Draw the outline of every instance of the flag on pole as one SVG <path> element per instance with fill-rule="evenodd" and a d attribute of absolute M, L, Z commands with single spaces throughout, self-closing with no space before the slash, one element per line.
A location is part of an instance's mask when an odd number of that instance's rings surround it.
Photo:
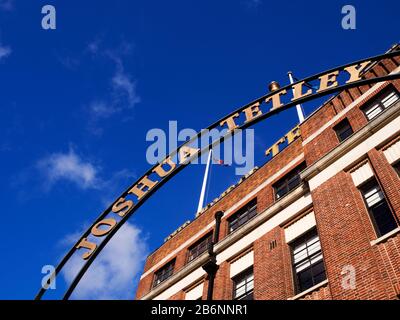
<path fill-rule="evenodd" d="M 230 164 L 225 163 L 223 160 L 215 158 L 212 154 L 213 149 L 210 149 L 208 156 L 207 163 L 203 179 L 202 188 L 201 187 L 200 197 L 198 205 L 197 212 L 198 214 L 203 209 L 205 198 L 207 198 L 206 194 L 206 190 L 208 195 L 208 191 L 207 189 L 209 177 L 209 173 L 211 170 L 210 164 L 212 159 L 214 163 L 215 163 L 222 166 L 230 166 Z"/>
<path fill-rule="evenodd" d="M 230 164 L 225 163 L 222 159 L 218 159 L 214 157 L 213 158 L 214 162 L 219 165 L 224 166 L 230 166 Z"/>

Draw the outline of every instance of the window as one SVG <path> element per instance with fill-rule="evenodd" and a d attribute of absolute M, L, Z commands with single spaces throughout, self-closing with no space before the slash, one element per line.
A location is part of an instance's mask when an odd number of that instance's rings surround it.
<path fill-rule="evenodd" d="M 204 237 L 199 241 L 189 248 L 189 250 L 187 262 L 189 262 L 193 260 L 199 256 L 207 250 L 212 241 L 212 233 L 210 233 Z"/>
<path fill-rule="evenodd" d="M 293 267 L 295 275 L 295 279 L 297 294 L 304 291 L 325 280 L 326 276 L 322 252 L 319 238 L 316 227 L 296 240 L 291 245 L 293 260 Z"/>
<path fill-rule="evenodd" d="M 235 230 L 246 223 L 250 220 L 256 215 L 257 211 L 257 199 L 254 199 L 247 204 L 231 217 L 228 220 L 229 229 L 229 233 L 233 232 Z"/>
<path fill-rule="evenodd" d="M 174 259 L 159 270 L 155 273 L 153 287 L 155 287 L 172 276 L 174 269 L 175 263 L 175 259 Z"/>
<path fill-rule="evenodd" d="M 341 142 L 345 140 L 350 136 L 353 134 L 353 130 L 348 120 L 346 119 L 344 119 L 334 127 L 334 129 L 338 138 L 339 142 Z"/>
<path fill-rule="evenodd" d="M 361 186 L 361 191 L 363 196 L 378 237 L 382 236 L 396 228 L 397 228 L 397 223 L 391 211 L 384 195 L 379 185 L 375 179 Z"/>
<path fill-rule="evenodd" d="M 233 299 L 236 300 L 253 300 L 254 280 L 253 268 L 251 268 L 236 276 L 233 280 L 234 286 L 233 295 Z"/>
<path fill-rule="evenodd" d="M 400 100 L 400 98 L 397 92 L 393 89 L 389 90 L 391 91 L 387 91 L 375 100 L 362 109 L 362 110 L 369 121 L 376 117 L 377 116 L 385 109 L 389 107 L 395 103 Z"/>
<path fill-rule="evenodd" d="M 395 162 L 394 166 L 393 166 L 397 173 L 398 173 L 398 174 L 400 178 L 400 161 L 396 163 Z"/>
<path fill-rule="evenodd" d="M 300 176 L 300 172 L 304 170 L 306 166 L 305 162 L 301 164 L 276 183 L 275 183 L 273 187 L 275 191 L 275 199 L 279 199 L 290 192 L 292 190 L 299 186 L 301 182 Z"/>

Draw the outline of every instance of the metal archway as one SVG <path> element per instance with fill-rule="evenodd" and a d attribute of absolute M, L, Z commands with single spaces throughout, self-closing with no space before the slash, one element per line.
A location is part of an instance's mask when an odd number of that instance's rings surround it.
<path fill-rule="evenodd" d="M 236 110 L 202 130 L 171 153 L 160 163 L 152 167 L 118 197 L 92 224 L 58 264 L 53 274 L 49 277 L 48 284 L 57 276 L 68 261 L 78 250 L 87 249 L 81 257 L 85 262 L 65 293 L 62 299 L 69 299 L 74 290 L 83 276 L 97 256 L 124 223 L 135 213 L 137 209 L 160 188 L 193 161 L 211 148 L 221 143 L 241 129 L 245 129 L 280 112 L 288 109 L 298 104 L 307 102 L 311 100 L 347 89 L 378 82 L 400 79 L 400 71 L 383 76 L 366 79 L 361 75 L 381 60 L 400 56 L 399 50 L 361 60 L 334 68 L 309 77 L 269 93 L 251 102 Z M 194 153 L 188 145 L 201 137 L 205 131 L 222 127 L 226 124 L 228 128 L 228 133 L 215 140 L 203 149 L 196 149 Z M 303 85 L 315 81 L 319 81 L 319 89 L 314 92 L 310 88 L 303 94 Z M 281 99 L 291 92 L 293 88 L 297 89 L 288 103 L 283 103 Z M 235 121 L 241 113 L 245 114 L 247 120 L 238 126 Z M 349 77 L 345 84 L 339 84 L 340 80 L 337 77 L 345 72 Z M 47 289 L 42 287 L 34 298 L 40 301 Z M 89 234 L 103 240 L 98 244 L 87 240 Z M 261 108 L 268 103 L 273 105 L 270 109 L 265 112 Z M 172 161 L 173 156 L 180 159 L 176 163 Z M 99 226 L 108 226 L 108 229 L 100 229 Z M 117 222 L 115 215 L 118 215 L 121 219 Z"/>

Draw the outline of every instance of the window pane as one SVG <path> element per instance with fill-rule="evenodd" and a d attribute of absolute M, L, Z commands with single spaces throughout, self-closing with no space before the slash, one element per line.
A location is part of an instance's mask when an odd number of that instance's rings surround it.
<path fill-rule="evenodd" d="M 304 251 L 301 251 L 294 255 L 294 261 L 295 263 L 299 263 L 303 261 L 304 259 L 308 257 L 307 250 L 302 250 Z"/>
<path fill-rule="evenodd" d="M 288 188 L 285 186 L 286 187 L 282 188 L 276 192 L 276 198 L 278 199 L 280 198 L 289 192 Z"/>
<path fill-rule="evenodd" d="M 376 104 L 370 107 L 365 110 L 365 113 L 369 121 L 370 120 L 374 118 L 378 115 L 383 111 L 383 109 L 380 104 Z"/>
<path fill-rule="evenodd" d="M 399 101 L 400 98 L 397 92 L 393 90 L 389 91 L 386 91 L 386 93 L 382 95 L 369 105 L 366 106 L 363 110 L 368 120 L 371 120 L 380 114 L 384 109 L 389 107 L 398 101 Z"/>
<path fill-rule="evenodd" d="M 321 251 L 318 255 L 314 256 L 310 259 L 310 263 L 313 264 L 314 264 L 319 261 L 322 260 L 323 256 L 322 258 L 322 254 Z"/>
<path fill-rule="evenodd" d="M 316 234 L 315 233 L 312 237 L 311 234 L 308 241 L 307 239 L 307 246 L 310 246 L 315 243 L 319 242 L 319 236 Z"/>
<path fill-rule="evenodd" d="M 372 209 L 372 210 L 377 227 L 380 235 L 383 235 L 397 228 L 397 224 L 390 210 L 386 201 L 384 201 L 379 204 L 373 208 Z"/>
<path fill-rule="evenodd" d="M 253 299 L 254 277 L 252 268 L 248 270 L 237 276 L 233 279 L 234 287 L 234 299 L 241 300 L 249 300 Z"/>
<path fill-rule="evenodd" d="M 189 262 L 193 260 L 199 256 L 206 251 L 207 251 L 208 247 L 212 240 L 212 233 L 211 233 L 190 248 L 189 247 L 188 262 Z"/>
<path fill-rule="evenodd" d="M 307 243 L 308 253 L 310 255 L 311 255 L 320 250 L 321 250 L 319 239 L 318 237 L 313 239 Z"/>
<path fill-rule="evenodd" d="M 296 272 L 299 272 L 306 269 L 311 266 L 311 264 L 310 259 L 309 261 L 308 259 L 300 263 L 296 266 Z"/>
<path fill-rule="evenodd" d="M 379 186 L 374 186 L 373 188 L 364 193 L 364 196 L 366 200 L 368 207 L 372 207 L 375 204 L 383 200 L 384 198 L 382 191 L 381 191 Z"/>
<path fill-rule="evenodd" d="M 302 291 L 306 290 L 309 288 L 313 286 L 313 284 L 311 268 L 309 268 L 304 271 L 298 273 L 299 287 L 301 292 Z"/>
<path fill-rule="evenodd" d="M 289 191 L 292 190 L 300 184 L 300 177 L 301 176 L 297 175 L 295 177 L 288 182 L 288 187 Z"/>
<path fill-rule="evenodd" d="M 322 260 L 321 262 L 313 265 L 312 270 L 313 275 L 314 279 L 314 283 L 313 285 L 317 284 L 320 282 L 324 281 L 326 278 L 325 270 L 324 265 Z"/>
<path fill-rule="evenodd" d="M 343 131 L 340 135 L 340 140 L 343 141 L 353 134 L 353 130 L 350 128 L 346 129 L 348 130 Z"/>
<path fill-rule="evenodd" d="M 344 119 L 338 124 L 334 127 L 334 129 L 338 138 L 338 139 L 341 143 L 343 141 L 353 134 L 353 131 L 351 126 L 348 120 L 346 119 Z"/>
<path fill-rule="evenodd" d="M 307 246 L 305 242 L 303 242 L 295 246 L 293 250 L 294 254 L 296 254 L 301 251 L 305 250 Z"/>
<path fill-rule="evenodd" d="M 229 225 L 229 232 L 231 232 L 235 230 L 246 223 L 256 215 L 257 211 L 256 212 L 257 204 L 256 199 L 254 199 L 235 214 L 231 217 L 230 217 L 228 221 Z"/>
<path fill-rule="evenodd" d="M 290 172 L 280 180 L 273 185 L 273 186 L 275 193 L 275 199 L 279 199 L 288 193 L 299 185 L 300 185 L 301 181 L 300 176 L 300 172 L 304 170 L 306 168 L 306 164 L 302 163 L 292 171 Z"/>
<path fill-rule="evenodd" d="M 256 207 L 254 207 L 249 213 L 249 217 L 250 219 L 254 217 L 256 215 L 257 211 L 256 212 Z"/>
<path fill-rule="evenodd" d="M 238 279 L 236 283 L 236 286 L 237 288 L 244 287 L 246 283 L 246 278 L 241 278 L 243 279 Z"/>
<path fill-rule="evenodd" d="M 372 180 L 366 185 L 361 188 L 365 201 L 376 230 L 377 235 L 381 236 L 395 229 L 398 225 L 390 209 L 386 199 L 379 185 L 376 180 Z"/>
<path fill-rule="evenodd" d="M 175 263 L 175 260 L 173 260 L 156 272 L 154 278 L 154 282 L 153 286 L 156 286 L 167 279 L 171 276 L 172 276 Z"/>
<path fill-rule="evenodd" d="M 244 295 L 246 293 L 245 288 L 243 285 L 242 287 L 238 288 L 237 287 L 236 293 L 236 297 L 238 297 Z"/>
<path fill-rule="evenodd" d="M 395 169 L 399 176 L 400 176 L 400 161 L 398 162 L 394 165 L 394 167 Z"/>
<path fill-rule="evenodd" d="M 391 93 L 387 95 L 383 100 L 382 98 L 382 103 L 385 108 L 386 108 L 397 102 L 399 99 L 399 95 L 395 92 L 391 92 Z"/>
<path fill-rule="evenodd" d="M 253 300 L 253 292 L 248 293 L 246 296 L 245 296 L 239 299 L 240 300 Z"/>
<path fill-rule="evenodd" d="M 300 292 L 305 290 L 326 279 L 320 242 L 316 229 L 313 229 L 297 240 L 292 244 L 293 264 L 296 277 L 297 291 Z"/>

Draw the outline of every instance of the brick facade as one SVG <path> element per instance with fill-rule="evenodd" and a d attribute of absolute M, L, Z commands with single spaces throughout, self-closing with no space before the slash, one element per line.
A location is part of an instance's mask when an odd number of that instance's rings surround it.
<path fill-rule="evenodd" d="M 252 250 L 254 257 L 253 269 L 254 275 L 254 299 L 268 300 L 295 299 L 315 300 L 320 299 L 397 299 L 400 293 L 400 234 L 396 233 L 375 243 L 377 237 L 362 196 L 352 179 L 350 170 L 346 169 L 339 172 L 309 192 L 312 200 L 312 205 L 292 217 L 296 219 L 305 212 L 313 211 L 322 249 L 327 281 L 309 292 L 296 296 L 290 245 L 286 243 L 284 228 L 292 220 L 279 223 L 250 243 L 246 250 Z M 182 279 L 175 279 L 171 286 L 186 277 L 188 247 L 215 228 L 214 217 L 216 212 L 221 211 L 225 212 L 221 222 L 219 242 L 229 241 L 228 224 L 227 219 L 253 198 L 257 198 L 257 216 L 264 212 L 273 211 L 278 202 L 275 200 L 273 184 L 288 172 L 304 161 L 309 168 L 330 152 L 341 146 L 333 127 L 346 117 L 355 133 L 369 124 L 361 108 L 389 85 L 400 91 L 400 80 L 377 85 L 368 85 L 343 91 L 325 103 L 301 124 L 301 136 L 281 152 L 249 176 L 236 185 L 226 194 L 210 206 L 193 221 L 161 246 L 147 258 L 143 274 L 137 290 L 136 299 L 148 298 L 152 291 L 154 272 L 175 258 L 175 274 L 183 273 Z M 390 141 L 383 146 L 375 147 L 367 151 L 363 159 L 369 162 L 393 212 L 400 221 L 400 180 L 398 174 L 384 156 L 383 149 Z M 242 250 L 225 261 L 218 261 L 219 268 L 216 274 L 213 299 L 231 300 L 233 292 L 233 282 L 230 276 L 230 262 L 244 251 Z M 365 74 L 366 78 L 376 75 L 386 75 L 398 67 L 400 58 L 393 58 L 380 62 Z M 355 270 L 355 288 L 344 288 L 343 283 L 348 265 Z M 185 285 L 181 285 L 168 299 L 185 299 Z M 201 275 L 204 279 L 203 300 L 207 295 L 208 279 L 206 275 Z M 234 250 L 235 242 L 224 251 Z M 399 132 L 391 141 L 398 138 Z"/>

